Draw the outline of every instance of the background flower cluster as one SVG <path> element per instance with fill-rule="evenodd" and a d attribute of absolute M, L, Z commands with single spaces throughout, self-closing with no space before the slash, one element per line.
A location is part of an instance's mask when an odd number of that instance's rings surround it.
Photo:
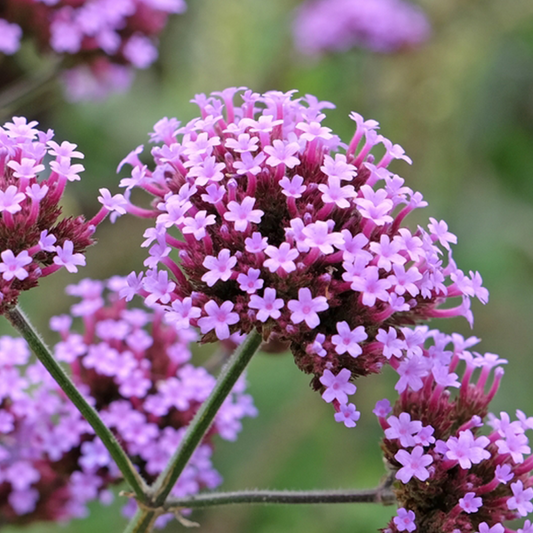
<path fill-rule="evenodd" d="M 147 69 L 158 57 L 157 43 L 159 34 L 165 26 L 168 15 L 185 12 L 186 8 L 185 0 L 123 0 L 119 1 L 99 0 L 76 1 L 70 0 L 6 0 L 0 8 L 0 53 L 11 56 L 18 51 L 25 36 L 44 54 L 52 52 L 65 59 L 66 70 L 62 72 L 66 95 L 70 100 L 99 99 L 107 97 L 110 92 L 125 91 L 133 79 L 133 69 Z"/>

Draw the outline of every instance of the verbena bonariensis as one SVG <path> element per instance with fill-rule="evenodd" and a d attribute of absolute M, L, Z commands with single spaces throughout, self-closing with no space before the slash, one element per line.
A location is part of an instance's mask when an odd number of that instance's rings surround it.
<path fill-rule="evenodd" d="M 114 277 L 106 283 L 87 279 L 67 288 L 68 294 L 82 298 L 71 310 L 71 314 L 52 317 L 51 328 L 60 333 L 62 339 L 54 348 L 55 357 L 69 366 L 73 380 L 89 399 L 118 438 L 144 478 L 151 482 L 161 472 L 179 443 L 188 424 L 216 382 L 206 369 L 191 365 L 189 344 L 198 335 L 191 329 L 178 330 L 162 322 L 162 311 L 128 307 L 117 293 L 125 284 L 124 278 Z M 106 487 L 121 480 L 120 474 L 108 452 L 38 363 L 26 371 L 27 378 L 20 377 L 22 365 L 28 362 L 28 349 L 23 340 L 4 337 L 0 339 L 0 392 L 6 391 L 0 398 L 0 509 L 7 522 L 25 523 L 35 520 L 65 520 L 86 514 L 85 503 L 98 497 L 109 499 Z M 242 418 L 257 414 L 251 398 L 245 391 L 244 377 L 238 383 L 218 413 L 213 425 L 178 480 L 171 494 L 177 497 L 193 495 L 203 488 L 215 488 L 222 480 L 212 465 L 211 458 L 215 434 L 227 440 L 235 440 L 240 431 Z M 73 318 L 81 317 L 83 323 L 82 334 L 72 329 Z M 33 392 L 33 383 L 42 379 L 46 383 Z M 104 298 L 104 288 L 109 288 L 106 302 Z M 134 511 L 135 505 L 126 507 L 127 512 Z M 165 523 L 166 515 L 158 523 Z"/>
<path fill-rule="evenodd" d="M 403 224 L 410 211 L 427 205 L 420 194 L 405 186 L 403 179 L 386 168 L 395 158 L 410 162 L 402 148 L 377 133 L 378 123 L 351 113 L 357 130 L 347 146 L 323 124 L 323 109 L 334 107 L 309 95 L 295 99 L 293 91 L 258 94 L 244 88 L 230 88 L 209 96 L 197 95 L 194 100 L 202 115 L 183 126 L 175 119 L 164 118 L 156 124 L 150 140 L 158 144 L 151 151 L 155 164 L 151 169 L 140 161 L 141 145 L 119 165 L 131 164 L 132 174 L 121 181 L 125 196 L 102 191 L 101 202 L 117 216 L 125 212 L 155 219 L 155 225 L 146 231 L 144 246 L 149 248 L 145 274 L 130 274 L 124 296 L 143 295 L 148 305 L 158 304 L 166 310 L 166 320 L 178 328 L 193 325 L 201 329 L 203 343 L 226 339 L 234 332 L 248 333 L 255 328 L 267 339 L 289 343 L 299 369 L 314 376 L 312 383 L 338 411 L 356 387 L 348 380 L 380 371 L 392 346 L 409 347 L 415 333 L 408 327 L 428 318 L 464 315 L 471 323 L 470 297 L 476 296 L 484 303 L 489 296 L 478 273 L 464 274 L 452 260 L 450 244 L 457 241 L 444 222 L 431 219 L 426 229 L 420 226 L 412 231 Z M 149 208 L 136 207 L 128 199 L 136 186 L 156 197 Z M 346 415 L 354 422 L 358 415 L 354 409 Z M 235 93 L 240 93 L 241 105 L 234 105 Z"/>
<path fill-rule="evenodd" d="M 298 50 L 305 54 L 316 55 L 332 52 L 344 51 L 356 47 L 366 48 L 376 52 L 389 53 L 419 45 L 428 39 L 430 32 L 430 25 L 424 12 L 417 6 L 403 0 L 309 0 L 300 5 L 296 13 L 293 24 L 294 41 Z"/>
<path fill-rule="evenodd" d="M 12 55 L 19 49 L 21 39 L 25 37 L 33 39 L 39 49 L 44 52 L 52 51 L 68 59 L 64 65 L 70 67 L 63 74 L 67 95 L 72 100 L 105 98 L 110 91 L 126 90 L 132 80 L 132 68 L 146 69 L 158 56 L 157 37 L 164 27 L 169 14 L 184 12 L 187 6 L 183 0 L 5 0 L 0 7 L 0 53 Z"/>
<path fill-rule="evenodd" d="M 72 272 L 77 272 L 77 266 L 85 264 L 84 250 L 93 243 L 92 235 L 96 225 L 107 215 L 107 210 L 100 211 L 97 218 L 86 222 L 83 216 L 61 218 L 60 202 L 67 182 L 80 180 L 79 173 L 85 169 L 81 164 L 73 163 L 71 159 L 84 158 L 83 154 L 75 149 L 77 145 L 64 141 L 60 144 L 53 140 L 54 134 L 52 130 L 45 132 L 36 129 L 37 121 L 28 122 L 24 117 L 14 117 L 12 122 L 6 122 L 0 130 L 0 314 L 5 313 L 6 309 L 16 304 L 20 292 L 36 286 L 40 278 L 48 275 L 63 267 Z"/>
<path fill-rule="evenodd" d="M 391 364 L 400 375 L 396 388 L 400 395 L 392 410 L 388 400 L 379 401 L 374 411 L 386 434 L 382 446 L 387 463 L 394 472 L 396 497 L 400 506 L 397 514 L 382 532 L 389 533 L 418 531 L 425 533 L 511 533 L 516 530 L 505 526 L 504 522 L 526 516 L 533 511 L 533 477 L 529 474 L 533 468 L 533 458 L 525 431 L 533 429 L 533 418 L 527 418 L 523 411 L 516 410 L 517 420 L 512 421 L 507 413 L 501 412 L 499 418 L 489 414 L 488 424 L 484 422 L 489 404 L 497 391 L 504 372 L 502 367 L 507 361 L 491 353 L 481 354 L 468 350 L 480 340 L 472 337 L 466 340 L 458 334 L 448 335 L 421 326 L 415 329 L 416 337 L 406 351 L 391 353 Z M 533 527 L 527 519 L 517 533 L 532 533 Z M 399 371 L 403 366 L 412 368 L 409 374 Z"/>
<path fill-rule="evenodd" d="M 80 454 L 80 446 L 83 441 L 92 442 L 91 429 L 74 406 L 59 393 L 58 387 L 39 363 L 30 364 L 30 352 L 24 340 L 3 335 L 0 339 L 0 524 L 25 524 L 39 520 L 65 520 L 85 514 L 85 502 L 100 497 L 107 502 L 113 496 L 105 490 L 106 485 L 118 475 L 114 470 L 111 476 L 83 472 L 77 464 Z"/>

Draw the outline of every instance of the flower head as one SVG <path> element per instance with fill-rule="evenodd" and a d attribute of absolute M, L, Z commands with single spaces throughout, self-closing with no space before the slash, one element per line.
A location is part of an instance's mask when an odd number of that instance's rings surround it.
<path fill-rule="evenodd" d="M 420 8 L 404 0 L 307 0 L 298 8 L 293 27 L 295 45 L 303 54 L 316 55 L 333 51 L 342 51 L 355 47 L 367 48 L 377 52 L 388 53 L 422 44 L 429 36 L 430 28 L 427 18 Z"/>
<path fill-rule="evenodd" d="M 493 354 L 476 357 L 467 349 L 479 340 L 465 339 L 456 334 L 449 336 L 434 330 L 425 329 L 417 332 L 410 341 L 412 356 L 420 359 L 429 371 L 420 378 L 423 386 L 409 386 L 400 393 L 400 398 L 393 407 L 393 415 L 385 419 L 388 410 L 378 406 L 375 411 L 386 436 L 382 444 L 386 460 L 394 472 L 395 484 L 394 491 L 400 506 L 409 509 L 419 531 L 504 533 L 504 522 L 525 516 L 533 510 L 533 459 L 521 420 L 511 421 L 508 413 L 501 413 L 500 419 L 491 416 L 488 427 L 483 423 L 489 403 L 497 391 L 504 371 L 492 361 L 506 362 Z M 441 380 L 441 374 L 451 374 L 460 367 L 462 372 L 461 382 Z M 404 523 L 395 517 L 387 526 L 394 533 L 404 531 Z M 525 420 L 527 416 L 521 413 L 521 419 Z M 486 384 L 492 374 L 491 384 Z M 401 365 L 396 362 L 397 372 Z"/>
<path fill-rule="evenodd" d="M 433 317 L 463 315 L 471 320 L 469 304 L 473 284 L 453 282 L 465 277 L 451 258 L 450 235 L 436 221 L 412 231 L 402 225 L 410 212 L 425 205 L 420 194 L 403 185 L 403 180 L 386 168 L 395 158 L 410 162 L 402 149 L 376 133 L 377 122 L 352 114 L 357 129 L 346 150 L 340 150 L 340 139 L 321 124 L 330 103 L 273 91 L 260 95 L 244 88 L 231 88 L 208 97 L 200 94 L 194 99 L 202 115 L 181 127 L 175 118 L 158 121 L 151 139 L 161 144 L 152 149 L 154 164 L 150 170 L 138 160 L 139 147 L 123 160 L 133 166 L 132 178 L 121 180 L 129 191 L 133 184 L 156 196 L 150 212 L 130 204 L 126 211 L 157 220 L 149 232 L 153 241 L 148 274 L 135 288 L 151 305 L 156 303 L 173 313 L 172 302 L 188 299 L 201 314 L 188 320 L 212 341 L 257 328 L 267 338 L 271 333 L 290 346 L 299 368 L 314 375 L 313 387 L 324 392 L 320 379 L 326 369 L 336 375 L 346 368 L 351 378 L 379 371 L 388 359 L 393 364 L 402 361 L 400 390 L 417 387 L 430 370 L 411 354 L 411 328 L 405 327 Z M 161 294 L 152 284 L 158 273 L 170 271 L 174 287 Z M 178 249 L 178 262 L 160 254 L 160 243 Z M 141 173 L 142 180 L 132 179 Z"/>
<path fill-rule="evenodd" d="M 92 235 L 99 220 L 85 221 L 83 217 L 61 218 L 60 200 L 67 182 L 80 177 L 76 174 L 83 170 L 82 164 L 71 164 L 71 158 L 83 158 L 83 154 L 75 149 L 76 145 L 64 141 L 61 145 L 52 140 L 53 131 L 43 132 L 36 129 L 37 121 L 28 122 L 24 117 L 15 117 L 0 128 L 0 314 L 16 303 L 20 293 L 37 285 L 39 279 L 63 267 L 72 272 L 85 263 L 84 250 L 93 243 Z M 51 158 L 49 165 L 46 158 Z"/>

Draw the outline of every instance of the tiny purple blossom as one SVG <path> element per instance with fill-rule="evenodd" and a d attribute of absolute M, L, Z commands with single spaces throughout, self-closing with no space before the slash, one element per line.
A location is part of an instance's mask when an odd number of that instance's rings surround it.
<path fill-rule="evenodd" d="M 462 469 L 470 469 L 473 464 L 478 464 L 490 457 L 490 453 L 484 449 L 489 443 L 489 439 L 483 436 L 475 438 L 470 430 L 460 431 L 459 438 L 452 436 L 445 442 L 448 448 L 446 455 L 447 459 L 457 460 Z"/>
<path fill-rule="evenodd" d="M 193 234 L 196 240 L 201 241 L 206 235 L 206 228 L 208 225 L 212 225 L 216 223 L 216 218 L 214 214 L 207 215 L 207 213 L 204 209 L 196 213 L 194 217 L 185 217 L 183 220 L 182 234 Z"/>
<path fill-rule="evenodd" d="M 375 306 L 376 300 L 387 301 L 389 298 L 389 294 L 387 291 L 391 286 L 390 280 L 386 279 L 380 279 L 379 276 L 378 267 L 370 266 L 365 268 L 360 276 L 355 276 L 352 280 L 351 287 L 354 291 L 358 291 L 362 293 L 362 303 L 369 307 Z"/>
<path fill-rule="evenodd" d="M 462 510 L 469 514 L 472 513 L 476 513 L 482 505 L 482 497 L 476 497 L 476 492 L 467 492 L 464 497 L 459 499 L 459 504 Z"/>
<path fill-rule="evenodd" d="M 374 410 L 373 408 L 373 412 L 377 417 L 381 418 L 384 418 L 391 412 L 392 408 L 390 401 L 387 399 L 384 399 L 377 401 Z"/>
<path fill-rule="evenodd" d="M 294 324 L 298 324 L 304 321 L 310 329 L 317 327 L 321 323 L 317 313 L 327 310 L 329 308 L 326 297 L 320 296 L 313 298 L 310 289 L 304 287 L 299 289 L 298 296 L 298 300 L 290 300 L 287 305 L 291 313 L 291 320 Z"/>
<path fill-rule="evenodd" d="M 219 306 L 215 301 L 211 300 L 204 305 L 204 310 L 208 315 L 198 320 L 198 325 L 202 333 L 205 334 L 214 329 L 219 340 L 223 340 L 229 338 L 230 334 L 229 330 L 229 326 L 239 322 L 239 315 L 232 311 L 234 307 L 234 303 L 227 301 L 224 302 Z"/>
<path fill-rule="evenodd" d="M 243 152 L 241 155 L 241 161 L 235 161 L 233 165 L 238 175 L 250 174 L 255 175 L 259 174 L 262 170 L 262 164 L 266 158 L 265 154 L 261 152 L 255 157 L 249 152 Z"/>
<path fill-rule="evenodd" d="M 328 223 L 324 221 L 318 221 L 308 225 L 303 228 L 302 232 L 305 237 L 305 243 L 311 248 L 318 248 L 324 255 L 332 254 L 334 250 L 333 246 L 339 247 L 343 242 L 343 238 L 341 234 L 337 232 L 330 232 L 330 228 Z"/>
<path fill-rule="evenodd" d="M 282 192 L 286 197 L 300 198 L 305 191 L 307 187 L 303 185 L 304 181 L 303 177 L 296 174 L 290 179 L 286 176 L 282 178 L 279 182 L 280 187 L 282 187 Z"/>
<path fill-rule="evenodd" d="M 158 57 L 158 53 L 157 49 L 148 37 L 139 34 L 135 34 L 128 39 L 123 48 L 123 55 L 131 64 L 137 68 L 142 69 L 148 68 Z"/>
<path fill-rule="evenodd" d="M 263 297 L 253 294 L 251 295 L 249 304 L 250 308 L 258 310 L 257 315 L 257 319 L 262 322 L 266 322 L 270 318 L 277 320 L 281 315 L 280 309 L 284 307 L 284 301 L 280 298 L 276 298 L 276 290 L 270 287 L 265 289 Z"/>
<path fill-rule="evenodd" d="M 261 271 L 258 269 L 250 268 L 246 274 L 240 273 L 237 277 L 237 281 L 241 289 L 242 290 L 250 294 L 252 294 L 263 287 L 264 283 L 263 279 L 259 278 Z"/>
<path fill-rule="evenodd" d="M 131 273 L 128 277 L 128 284 L 133 290 L 140 282 L 145 290 L 151 294 L 144 300 L 148 306 L 154 305 L 158 301 L 163 304 L 168 303 L 171 299 L 171 293 L 175 287 L 175 283 L 169 279 L 168 272 L 165 270 L 158 271 L 154 270 L 150 270 L 142 279 L 142 273 L 137 277 L 135 277 L 135 273 Z"/>
<path fill-rule="evenodd" d="M 511 466 L 508 464 L 504 464 L 502 465 L 497 465 L 495 471 L 495 477 L 500 483 L 507 484 L 514 476 Z"/>
<path fill-rule="evenodd" d="M 420 430 L 414 437 L 416 444 L 420 444 L 423 446 L 428 446 L 435 443 L 436 439 L 433 437 L 434 429 L 432 426 L 423 426 Z"/>
<path fill-rule="evenodd" d="M 429 478 L 430 474 L 427 468 L 433 461 L 433 458 L 428 454 L 424 454 L 423 446 L 415 446 L 411 453 L 408 452 L 402 449 L 398 451 L 394 457 L 402 466 L 402 468 L 398 470 L 395 477 L 405 484 L 415 477 L 421 481 L 425 481 Z"/>
<path fill-rule="evenodd" d="M 289 168 L 293 168 L 300 163 L 299 159 L 294 155 L 299 151 L 299 145 L 293 142 L 285 144 L 282 140 L 277 139 L 273 141 L 273 146 L 265 146 L 264 150 L 269 156 L 266 161 L 266 165 L 275 166 L 283 164 Z"/>
<path fill-rule="evenodd" d="M 50 162 L 50 168 L 59 175 L 65 177 L 69 181 L 78 181 L 81 179 L 79 173 L 85 170 L 84 166 L 80 164 L 71 164 L 69 159 L 63 158 L 58 161 L 54 161 Z"/>
<path fill-rule="evenodd" d="M 101 188 L 99 191 L 101 195 L 97 198 L 101 204 L 109 210 L 112 211 L 118 215 L 122 215 L 125 214 L 129 203 L 122 194 L 116 194 L 112 197 L 109 190 L 105 188 Z"/>
<path fill-rule="evenodd" d="M 397 371 L 400 376 L 395 388 L 400 394 L 409 387 L 414 391 L 419 391 L 423 384 L 422 378 L 429 374 L 427 362 L 422 356 L 414 355 L 411 357 L 401 362 L 397 370 Z"/>
<path fill-rule="evenodd" d="M 299 252 L 291 247 L 289 243 L 283 242 L 279 248 L 269 245 L 266 247 L 265 252 L 270 258 L 264 261 L 264 266 L 270 270 L 270 272 L 277 272 L 280 268 L 287 273 L 293 272 L 296 268 L 294 261 L 299 255 Z"/>
<path fill-rule="evenodd" d="M 14 160 L 8 161 L 7 166 L 14 170 L 13 175 L 18 178 L 35 178 L 38 173 L 42 172 L 46 167 L 42 164 L 38 164 L 35 160 L 31 158 L 27 158 L 23 157 L 20 163 Z"/>
<path fill-rule="evenodd" d="M 253 209 L 256 199 L 248 196 L 240 203 L 233 201 L 228 202 L 228 211 L 224 214 L 224 218 L 229 221 L 234 223 L 235 230 L 241 232 L 245 232 L 251 223 L 257 224 L 261 221 L 261 217 L 265 214 L 262 210 L 257 209 Z"/>
<path fill-rule="evenodd" d="M 415 514 L 412 510 L 407 510 L 402 507 L 397 509 L 397 516 L 393 518 L 394 523 L 396 526 L 399 532 L 406 531 L 410 533 L 411 532 L 416 530 L 415 519 Z"/>
<path fill-rule="evenodd" d="M 352 403 L 342 404 L 339 412 L 335 413 L 334 417 L 335 421 L 339 422 L 343 422 L 346 427 L 350 428 L 355 426 L 360 417 L 360 412 L 356 410 L 356 406 Z"/>
<path fill-rule="evenodd" d="M 517 531 L 517 533 L 533 533 L 533 524 L 530 520 L 526 520 L 523 525 L 523 528 L 519 528 Z"/>
<path fill-rule="evenodd" d="M 0 190 L 0 212 L 6 211 L 7 212 L 13 214 L 20 211 L 23 208 L 19 205 L 27 196 L 23 193 L 19 192 L 17 187 L 13 185 L 10 185 L 3 191 Z"/>
<path fill-rule="evenodd" d="M 262 252 L 268 246 L 267 242 L 267 238 L 262 236 L 262 234 L 258 232 L 254 232 L 251 237 L 245 238 L 245 247 L 247 252 L 254 254 Z"/>
<path fill-rule="evenodd" d="M 324 155 L 324 165 L 319 168 L 329 177 L 336 177 L 346 181 L 352 181 L 356 174 L 356 169 L 354 165 L 347 163 L 346 155 L 342 154 L 335 154 L 335 159 L 328 155 Z"/>
<path fill-rule="evenodd" d="M 386 420 L 390 427 L 385 430 L 385 436 L 389 439 L 399 439 L 401 446 L 405 448 L 413 446 L 416 444 L 414 434 L 418 433 L 422 428 L 422 422 L 418 421 L 412 421 L 409 413 L 402 412 L 399 416 L 400 417 L 392 416 Z"/>
<path fill-rule="evenodd" d="M 0 19 L 0 52 L 9 55 L 14 54 L 20 47 L 20 40 L 22 36 L 22 28 L 18 24 L 10 23 L 3 19 Z"/>
<path fill-rule="evenodd" d="M 357 195 L 353 186 L 349 185 L 342 186 L 340 178 L 336 177 L 328 177 L 328 184 L 319 184 L 318 189 L 323 193 L 321 198 L 324 204 L 335 204 L 339 209 L 345 209 L 351 206 L 349 200 L 356 197 Z"/>
<path fill-rule="evenodd" d="M 210 256 L 206 256 L 203 262 L 203 266 L 209 270 L 200 278 L 211 288 L 218 280 L 227 281 L 231 276 L 232 272 L 232 268 L 236 265 L 237 261 L 236 257 L 230 255 L 230 251 L 227 249 L 223 249 L 219 252 L 218 257 Z"/>
<path fill-rule="evenodd" d="M 30 264 L 32 260 L 27 251 L 22 251 L 16 257 L 10 249 L 6 249 L 0 254 L 2 261 L 0 264 L 0 271 L 4 280 L 9 281 L 16 277 L 19 280 L 23 280 L 28 277 L 28 273 L 24 267 Z"/>
<path fill-rule="evenodd" d="M 504 533 L 505 529 L 502 524 L 498 523 L 497 523 L 491 527 L 485 522 L 483 522 L 479 524 L 479 526 L 478 533 Z"/>
<path fill-rule="evenodd" d="M 242 133 L 238 135 L 238 139 L 228 138 L 225 143 L 226 147 L 234 150 L 237 152 L 255 152 L 258 148 L 257 144 L 259 139 L 256 137 L 250 137 L 250 135 L 246 133 Z"/>
<path fill-rule="evenodd" d="M 528 437 L 522 432 L 515 432 L 513 426 L 508 426 L 505 431 L 505 438 L 497 440 L 496 443 L 499 454 L 509 454 L 515 464 L 521 464 L 524 460 L 523 453 L 528 455 L 531 453 L 531 449 L 528 445 Z"/>
<path fill-rule="evenodd" d="M 78 272 L 77 266 L 84 266 L 86 263 L 85 256 L 80 253 L 73 253 L 73 245 L 72 241 L 65 241 L 62 247 L 57 245 L 55 249 L 57 254 L 54 258 L 54 263 L 58 265 L 63 266 L 70 272 Z"/>
<path fill-rule="evenodd" d="M 192 298 L 186 296 L 182 301 L 178 300 L 173 301 L 170 309 L 165 315 L 165 322 L 171 324 L 178 329 L 187 329 L 190 325 L 190 320 L 197 318 L 201 315 L 201 309 L 192 305 Z"/>
<path fill-rule="evenodd" d="M 74 158 L 79 158 L 83 159 L 85 155 L 81 152 L 76 150 L 77 146 L 76 144 L 67 141 L 63 141 L 60 146 L 57 142 L 51 140 L 46 143 L 52 149 L 48 152 L 52 155 L 57 157 Z"/>
<path fill-rule="evenodd" d="M 356 391 L 356 386 L 349 382 L 351 375 L 348 369 L 344 368 L 335 376 L 330 370 L 326 369 L 320 379 L 320 381 L 326 388 L 321 397 L 328 403 L 332 402 L 333 400 L 337 400 L 342 405 L 347 404 L 348 400 L 348 395 L 354 394 Z"/>
<path fill-rule="evenodd" d="M 397 333 L 396 328 L 390 327 L 388 332 L 380 328 L 376 337 L 376 340 L 383 344 L 383 355 L 389 360 L 392 356 L 399 358 L 398 359 L 402 357 L 402 350 L 405 346 L 405 342 L 397 337 Z"/>
<path fill-rule="evenodd" d="M 507 500 L 507 507 L 511 510 L 516 510 L 520 516 L 526 516 L 533 511 L 533 505 L 530 500 L 533 498 L 533 488 L 530 487 L 524 490 L 523 482 L 519 479 L 518 481 L 510 484 L 513 496 Z"/>
<path fill-rule="evenodd" d="M 358 343 L 368 338 L 368 336 L 365 331 L 364 326 L 358 326 L 352 330 L 350 328 L 347 322 L 344 321 L 337 323 L 337 329 L 338 335 L 333 335 L 332 342 L 335 346 L 335 352 L 341 355 L 347 352 L 354 358 L 358 356 L 362 353 L 362 349 Z"/>

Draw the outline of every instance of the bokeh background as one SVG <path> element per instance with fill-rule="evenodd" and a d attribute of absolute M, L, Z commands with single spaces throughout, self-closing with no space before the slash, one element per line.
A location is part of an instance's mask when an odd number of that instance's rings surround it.
<path fill-rule="evenodd" d="M 500 392 L 493 404 L 493 411 L 521 409 L 533 416 L 533 2 L 529 0 L 419 0 L 434 27 L 431 40 L 419 48 L 388 56 L 358 50 L 311 60 L 294 51 L 290 29 L 296 0 L 190 0 L 187 14 L 172 18 L 161 39 L 160 58 L 152 69 L 138 73 L 132 91 L 100 103 L 67 104 L 56 84 L 47 85 L 34 101 L 27 99 L 1 112 L 1 123 L 15 114 L 39 120 L 42 129 L 54 128 L 57 140 L 76 142 L 85 155 L 83 180 L 68 186 L 64 211 L 89 217 L 99 209 L 96 200 L 100 186 L 118 192 L 117 163 L 131 150 L 146 141 L 154 123 L 165 115 L 187 121 L 198 113 L 189 100 L 197 93 L 244 85 L 257 91 L 297 89 L 337 104 L 324 123 L 348 141 L 354 126 L 347 114 L 353 110 L 380 122 L 382 134 L 403 146 L 414 162 L 411 167 L 397 160 L 392 169 L 407 179 L 408 186 L 423 193 L 430 206 L 413 216 L 410 223 L 426 224 L 428 216 L 446 220 L 459 240 L 453 255 L 462 270 L 479 270 L 492 297 L 486 306 L 474 303 L 474 334 L 483 339 L 480 350 L 497 353 L 510 360 Z M 348 430 L 334 421 L 332 410 L 308 387 L 309 378 L 297 370 L 289 354 L 259 355 L 252 362 L 247 376 L 260 416 L 247 421 L 237 443 L 218 442 L 214 461 L 224 478 L 223 491 L 250 488 L 292 489 L 376 487 L 384 473 L 379 447 L 380 429 L 371 411 L 377 399 L 394 397 L 394 377 L 389 373 L 359 381 L 355 401 L 362 414 L 357 428 Z M 244 506 L 217 508 L 191 515 L 200 523 L 200 533 L 370 532 L 384 526 L 395 510 L 389 506 L 357 505 L 272 507 Z M 107 220 L 98 230 L 99 243 L 87 253 L 87 266 L 76 275 L 58 273 L 24 296 L 22 304 L 50 342 L 58 340 L 46 330 L 50 315 L 66 312 L 73 301 L 64 295 L 64 287 L 84 277 L 104 278 L 141 269 L 146 250 L 140 248 L 145 223 L 125 216 L 112 226 Z M 48 524 L 23 528 L 26 533 L 120 532 L 126 522 L 119 512 L 121 497 L 110 507 L 92 505 L 90 517 L 64 526 Z M 432 322 L 443 331 L 472 334 L 464 319 Z M 185 527 L 173 521 L 165 531 L 183 531 Z M 12 333 L 7 323 L 0 325 L 0 334 Z"/>

